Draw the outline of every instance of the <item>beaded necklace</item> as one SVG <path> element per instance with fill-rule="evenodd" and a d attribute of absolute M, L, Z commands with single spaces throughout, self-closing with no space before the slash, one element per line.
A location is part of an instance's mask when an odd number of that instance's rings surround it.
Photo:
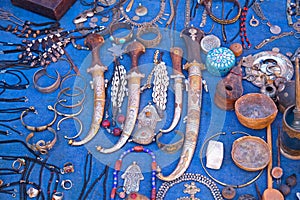
<path fill-rule="evenodd" d="M 152 165 L 151 163 L 152 170 L 151 181 L 152 181 L 151 200 L 155 200 L 156 198 L 156 172 L 158 167 L 156 162 L 156 158 L 153 152 L 150 150 L 141 146 L 136 146 L 134 147 L 129 149 L 122 154 L 121 154 L 120 158 L 116 161 L 115 165 L 115 169 L 113 173 L 113 187 L 111 193 L 111 200 L 114 200 L 117 192 L 118 184 L 118 175 L 121 169 L 122 163 L 123 158 L 127 155 L 133 152 L 140 153 L 138 152 L 143 152 L 148 154 L 151 156 L 152 160 Z"/>

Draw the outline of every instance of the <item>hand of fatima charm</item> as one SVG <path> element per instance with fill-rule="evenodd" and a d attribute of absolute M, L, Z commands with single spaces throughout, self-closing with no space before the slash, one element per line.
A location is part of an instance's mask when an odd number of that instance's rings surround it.
<path fill-rule="evenodd" d="M 145 75 L 139 72 L 138 65 L 138 60 L 141 55 L 145 53 L 145 47 L 140 42 L 134 41 L 128 45 L 125 51 L 130 55 L 132 63 L 131 65 L 131 69 L 127 75 L 128 87 L 128 103 L 127 108 L 126 119 L 124 125 L 123 131 L 119 139 L 115 145 L 109 148 L 105 148 L 101 146 L 96 146 L 97 150 L 102 153 L 112 153 L 117 151 L 125 145 L 131 135 L 135 125 L 138 113 L 140 100 L 140 86 L 141 80 Z"/>
<path fill-rule="evenodd" d="M 91 73 L 93 79 L 92 80 L 93 87 L 94 91 L 94 110 L 93 112 L 92 123 L 88 132 L 85 138 L 80 141 L 69 140 L 69 144 L 73 146 L 79 146 L 85 144 L 94 138 L 98 132 L 103 117 L 105 102 L 105 94 L 104 77 L 104 73 L 107 69 L 107 66 L 103 65 L 100 60 L 99 55 L 100 47 L 104 44 L 104 40 L 102 36 L 97 34 L 91 34 L 86 37 L 85 44 L 87 46 L 91 49 L 92 49 L 92 62 L 91 66 L 87 70 L 88 73 Z"/>
<path fill-rule="evenodd" d="M 181 36 L 185 41 L 187 48 L 188 55 L 187 62 L 184 66 L 184 69 L 188 70 L 189 81 L 187 113 L 187 118 L 185 134 L 185 140 L 183 146 L 182 152 L 177 166 L 173 172 L 167 176 L 163 176 L 161 172 L 156 176 L 160 179 L 166 181 L 171 181 L 183 175 L 189 166 L 191 162 L 196 146 L 200 124 L 200 117 L 202 98 L 202 78 L 201 69 L 204 69 L 204 66 L 201 61 L 200 52 L 200 42 L 204 35 L 204 32 L 197 28 L 193 27 L 190 27 L 185 29 L 181 32 Z"/>

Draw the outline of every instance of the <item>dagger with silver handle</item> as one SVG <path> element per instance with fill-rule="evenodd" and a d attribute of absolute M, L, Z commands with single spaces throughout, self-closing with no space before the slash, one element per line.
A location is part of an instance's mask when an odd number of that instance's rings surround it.
<path fill-rule="evenodd" d="M 80 141 L 69 140 L 69 144 L 73 146 L 79 146 L 85 144 L 94 138 L 98 132 L 103 116 L 105 104 L 105 89 L 104 76 L 104 72 L 107 71 L 107 67 L 100 61 L 99 52 L 100 54 L 100 48 L 104 43 L 104 39 L 101 35 L 92 33 L 88 35 L 85 40 L 85 45 L 90 49 L 92 49 L 92 61 L 91 65 L 87 70 L 88 73 L 91 73 L 92 77 L 92 87 L 94 91 L 94 109 L 93 113 L 92 122 L 89 130 L 85 138 Z"/>
<path fill-rule="evenodd" d="M 204 35 L 204 32 L 197 28 L 193 27 L 188 27 L 181 32 L 181 36 L 185 41 L 187 47 L 188 55 L 187 62 L 184 66 L 184 70 L 188 70 L 189 83 L 188 96 L 187 118 L 185 134 L 185 139 L 180 159 L 174 171 L 170 175 L 164 176 L 160 171 L 157 175 L 158 178 L 164 181 L 170 181 L 174 180 L 184 174 L 191 162 L 193 157 L 197 142 L 198 138 L 198 134 L 200 125 L 200 118 L 202 98 L 202 75 L 200 71 L 204 69 L 204 65 L 202 63 L 200 55 L 200 42 Z"/>
<path fill-rule="evenodd" d="M 165 133 L 171 132 L 177 125 L 181 117 L 182 108 L 183 88 L 183 79 L 185 79 L 185 77 L 182 72 L 181 67 L 183 51 L 180 47 L 175 47 L 170 49 L 170 53 L 173 65 L 173 75 L 171 75 L 171 78 L 174 78 L 174 83 L 175 103 L 175 108 L 174 113 L 173 120 L 169 128 L 165 129 L 160 129 L 160 132 Z"/>
<path fill-rule="evenodd" d="M 141 55 L 145 53 L 145 49 L 144 45 L 137 41 L 130 43 L 126 48 L 126 52 L 130 55 L 132 64 L 131 65 L 131 69 L 127 75 L 128 87 L 128 104 L 127 108 L 126 119 L 124 123 L 124 127 L 121 135 L 119 139 L 115 145 L 109 148 L 105 148 L 101 146 L 97 146 L 96 149 L 101 153 L 107 154 L 117 151 L 123 147 L 126 143 L 131 135 L 135 125 L 138 113 L 140 100 L 140 90 L 141 80 L 145 75 L 139 72 L 138 65 L 138 60 Z"/>

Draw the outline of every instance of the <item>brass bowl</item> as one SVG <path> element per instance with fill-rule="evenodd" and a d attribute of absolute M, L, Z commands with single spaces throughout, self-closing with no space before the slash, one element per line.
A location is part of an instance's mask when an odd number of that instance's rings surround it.
<path fill-rule="evenodd" d="M 276 117 L 278 111 L 276 106 L 272 99 L 269 97 L 263 94 L 257 93 L 252 93 L 244 95 L 237 100 L 235 104 L 235 112 L 240 123 L 245 126 L 252 129 L 262 129 L 266 127 L 273 122 Z"/>
<path fill-rule="evenodd" d="M 270 160 L 271 156 L 271 151 L 269 145 L 262 139 L 258 137 L 252 136 L 244 136 L 234 141 L 233 145 L 232 146 L 231 156 L 235 164 L 242 169 L 243 169 L 247 171 L 257 171 L 265 168 L 268 164 Z"/>

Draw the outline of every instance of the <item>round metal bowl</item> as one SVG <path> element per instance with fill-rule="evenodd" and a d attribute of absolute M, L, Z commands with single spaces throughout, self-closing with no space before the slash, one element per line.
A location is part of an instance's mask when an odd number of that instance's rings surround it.
<path fill-rule="evenodd" d="M 262 129 L 266 127 L 273 122 L 276 117 L 278 111 L 276 106 L 272 99 L 269 97 L 263 94 L 257 93 L 252 93 L 244 95 L 237 100 L 235 104 L 235 112 L 240 123 L 249 128 L 254 129 Z"/>

